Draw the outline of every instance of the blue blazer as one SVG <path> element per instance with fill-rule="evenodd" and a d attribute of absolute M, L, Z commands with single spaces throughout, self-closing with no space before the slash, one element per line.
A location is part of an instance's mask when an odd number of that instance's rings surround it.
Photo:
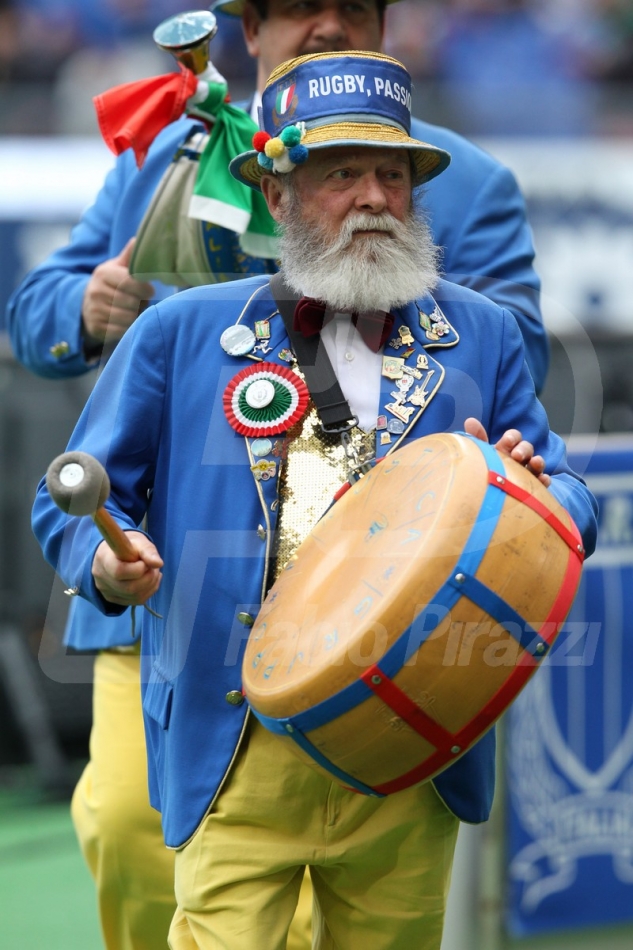
<path fill-rule="evenodd" d="M 256 320 L 271 319 L 271 360 L 276 363 L 288 341 L 265 277 L 187 290 L 147 310 L 124 337 L 101 375 L 68 447 L 89 452 L 106 464 L 113 488 L 107 507 L 123 528 L 134 528 L 147 515 L 147 529 L 164 559 L 163 582 L 151 605 L 164 619 L 142 612 L 143 699 L 149 752 L 151 801 L 162 812 L 166 844 L 178 847 L 191 837 L 209 808 L 230 765 L 245 722 L 246 708 L 227 703 L 226 694 L 241 688 L 241 660 L 249 629 L 240 623 L 239 614 L 258 614 L 276 516 L 277 479 L 255 481 L 248 441 L 228 426 L 221 397 L 229 381 L 252 360 L 227 355 L 219 344 L 221 332 L 239 319 L 253 329 Z M 596 528 L 595 502 L 582 481 L 567 466 L 563 441 L 549 431 L 546 415 L 536 397 L 516 320 L 506 311 L 468 289 L 441 281 L 435 296 L 451 331 L 433 343 L 423 334 L 415 302 L 397 313 L 397 320 L 407 324 L 435 371 L 426 407 L 417 410 L 396 443 L 378 447 L 378 456 L 427 433 L 462 429 L 466 416 L 475 415 L 485 426 L 493 444 L 507 428 L 518 427 L 544 458 L 554 481 L 551 490 L 575 519 L 589 553 L 594 549 Z M 69 586 L 78 586 L 82 596 L 109 615 L 121 610 L 103 601 L 92 582 L 91 563 L 100 538 L 90 519 L 70 518 L 57 509 L 41 483 L 35 505 L 33 526 L 46 556 Z M 436 780 L 436 787 L 450 808 L 465 821 L 482 821 L 488 816 L 494 784 L 494 737 L 492 733 Z M 382 406 L 391 400 L 392 382 L 382 379 Z M 429 313 L 434 309 L 434 300 L 416 302 Z"/>
<path fill-rule="evenodd" d="M 454 132 L 414 119 L 411 135 L 450 151 L 452 162 L 444 173 L 416 192 L 415 202 L 428 216 L 435 243 L 443 249 L 443 266 L 448 278 L 478 290 L 515 314 L 525 342 L 528 361 L 538 392 L 544 383 L 548 362 L 548 343 L 539 308 L 540 282 L 533 268 L 534 251 L 522 197 L 512 173 L 493 158 Z M 150 149 L 142 170 L 138 172 L 131 149 L 118 158 L 93 206 L 88 209 L 72 233 L 70 242 L 29 273 L 8 303 L 7 324 L 16 357 L 38 375 L 58 378 L 86 373 L 97 364 L 87 363 L 82 351 L 80 325 L 81 306 L 88 278 L 99 263 L 118 254 L 138 229 L 143 214 L 178 146 L 196 124 L 183 118 L 162 131 Z M 91 650 L 131 644 L 130 617 L 107 621 L 84 603 L 75 603 L 72 609 L 65 639 L 74 650 Z M 236 235 L 220 228 L 218 242 L 226 258 L 221 269 L 227 273 L 235 272 Z M 69 345 L 66 354 L 54 356 L 51 347 L 63 340 Z M 157 300 L 170 295 L 174 289 L 155 283 Z"/>

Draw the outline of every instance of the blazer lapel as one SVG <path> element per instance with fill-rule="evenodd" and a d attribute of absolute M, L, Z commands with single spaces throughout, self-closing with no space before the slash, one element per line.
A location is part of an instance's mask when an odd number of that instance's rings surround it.
<path fill-rule="evenodd" d="M 246 353 L 235 355 L 235 376 L 244 368 L 266 362 L 289 366 L 293 360 L 283 321 L 266 282 L 252 294 L 234 325 L 246 328 L 251 332 L 252 346 Z M 262 523 L 258 530 L 263 539 L 269 540 L 276 524 L 277 500 L 277 486 L 284 441 L 284 432 L 278 435 L 258 437 L 243 436 L 255 488 L 262 508 Z"/>
<path fill-rule="evenodd" d="M 455 346 L 460 341 L 457 332 L 447 320 L 433 297 L 429 294 L 395 313 L 394 335 L 384 348 L 383 369 L 381 384 L 380 414 L 378 419 L 376 457 L 381 458 L 395 450 L 408 435 L 439 390 L 445 376 L 445 369 L 432 350 Z"/>

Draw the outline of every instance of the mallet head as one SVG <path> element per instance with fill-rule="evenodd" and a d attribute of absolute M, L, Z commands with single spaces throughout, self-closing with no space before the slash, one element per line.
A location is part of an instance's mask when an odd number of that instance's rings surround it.
<path fill-rule="evenodd" d="M 59 508 L 70 515 L 77 516 L 91 515 L 104 505 L 110 493 L 110 481 L 104 468 L 98 460 L 87 453 L 79 451 L 71 451 L 63 454 L 54 459 L 47 469 L 46 483 L 49 494 Z"/>

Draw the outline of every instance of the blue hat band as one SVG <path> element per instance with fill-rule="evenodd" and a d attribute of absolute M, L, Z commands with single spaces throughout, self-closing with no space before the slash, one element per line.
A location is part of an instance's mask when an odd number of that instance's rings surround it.
<path fill-rule="evenodd" d="M 334 116 L 339 122 L 342 115 L 353 115 L 362 121 L 382 122 L 399 127 L 409 135 L 411 124 L 411 83 L 407 72 L 397 64 L 383 60 L 377 61 L 370 57 L 340 56 L 334 65 L 330 59 L 327 72 L 318 58 L 311 62 L 305 62 L 268 86 L 263 94 L 262 107 L 264 130 L 274 136 L 289 124 L 304 122 L 313 126 Z"/>

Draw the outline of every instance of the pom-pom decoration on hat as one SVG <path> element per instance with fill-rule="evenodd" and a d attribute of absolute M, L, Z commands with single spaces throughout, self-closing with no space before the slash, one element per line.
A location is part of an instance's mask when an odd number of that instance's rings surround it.
<path fill-rule="evenodd" d="M 293 165 L 294 166 L 305 163 L 309 155 L 308 149 L 300 144 L 293 147 L 288 150 L 288 158 Z"/>
<path fill-rule="evenodd" d="M 267 156 L 272 159 L 278 159 L 286 153 L 286 147 L 280 138 L 270 138 L 266 143 L 264 151 Z"/>
<path fill-rule="evenodd" d="M 288 430 L 305 414 L 309 400 L 309 392 L 303 380 L 288 368 L 274 363 L 264 362 L 244 369 L 231 379 L 223 394 L 223 405 L 226 418 L 233 429 L 242 435 L 252 437 L 276 435 Z"/>
<path fill-rule="evenodd" d="M 266 144 L 271 138 L 270 134 L 264 131 L 259 131 L 254 134 L 252 142 L 254 148 L 259 152 L 263 152 Z"/>
<path fill-rule="evenodd" d="M 256 133 L 253 137 L 253 147 L 258 153 L 258 162 L 265 170 L 280 173 L 290 173 L 297 165 L 305 163 L 309 154 L 308 149 L 300 144 L 305 135 L 305 122 L 284 128 L 278 137 L 273 137 L 262 131 Z"/>
<path fill-rule="evenodd" d="M 299 145 L 305 132 L 305 127 L 301 127 L 298 125 L 293 125 L 283 129 L 280 135 L 280 139 L 287 148 L 291 148 L 294 146 Z"/>

